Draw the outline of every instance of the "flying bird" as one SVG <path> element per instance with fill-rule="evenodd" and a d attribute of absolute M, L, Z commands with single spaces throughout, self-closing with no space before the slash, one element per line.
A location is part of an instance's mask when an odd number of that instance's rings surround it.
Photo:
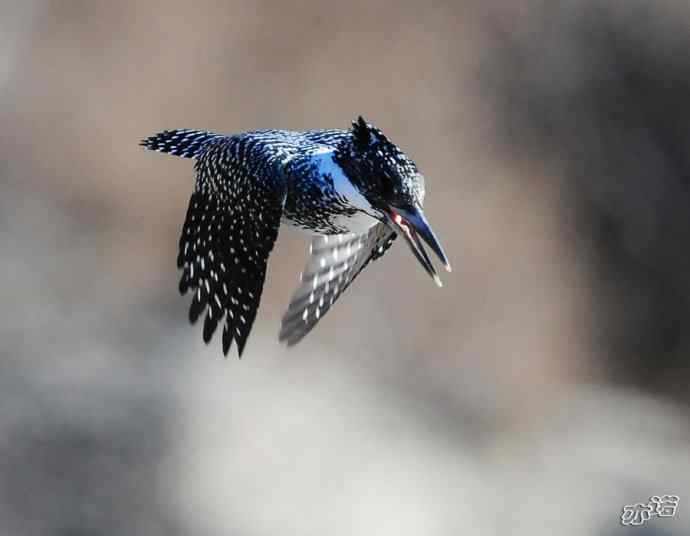
<path fill-rule="evenodd" d="M 412 161 L 378 129 L 360 117 L 346 130 L 319 130 L 300 132 L 281 130 L 260 130 L 231 135 L 184 129 L 164 131 L 141 141 L 144 148 L 195 160 L 196 183 L 189 204 L 179 243 L 178 267 L 182 272 L 178 290 L 194 294 L 188 315 L 192 325 L 206 311 L 202 338 L 208 345 L 219 323 L 223 322 L 222 349 L 226 356 L 234 340 L 241 358 L 258 309 L 266 273 L 267 262 L 282 222 L 313 235 L 308 261 L 282 321 L 279 340 L 293 346 L 309 333 L 367 264 L 385 254 L 398 234 L 402 234 L 417 259 L 439 287 L 441 282 L 419 238 L 428 244 L 449 272 L 451 264 L 421 210 L 425 194 L 424 178 Z"/>

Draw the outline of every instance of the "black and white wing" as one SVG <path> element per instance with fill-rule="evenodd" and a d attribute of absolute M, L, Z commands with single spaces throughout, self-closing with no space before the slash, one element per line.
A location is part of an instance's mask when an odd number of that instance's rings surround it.
<path fill-rule="evenodd" d="M 367 233 L 320 236 L 314 239 L 311 245 L 310 258 L 301 276 L 301 285 L 294 293 L 289 306 L 283 317 L 279 339 L 291 346 L 299 342 L 319 321 L 369 262 L 381 257 L 388 249 L 397 235 L 386 225 L 379 223 L 372 227 Z"/>
<path fill-rule="evenodd" d="M 222 349 L 226 356 L 234 339 L 237 345 L 238 355 L 242 354 L 256 315 L 266 274 L 267 260 L 277 236 L 285 197 L 285 183 L 278 179 L 269 161 L 264 162 L 248 147 L 227 139 L 211 145 L 197 163 L 197 187 L 191 198 L 179 245 L 178 265 L 183 271 L 179 286 L 181 293 L 194 292 L 188 318 L 193 324 L 205 310 L 203 341 L 209 342 L 219 323 L 223 322 Z"/>

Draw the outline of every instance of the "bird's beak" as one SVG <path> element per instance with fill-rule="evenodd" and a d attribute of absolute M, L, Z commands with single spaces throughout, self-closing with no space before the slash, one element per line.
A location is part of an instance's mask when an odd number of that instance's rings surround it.
<path fill-rule="evenodd" d="M 411 209 L 403 209 L 396 207 L 389 207 L 386 213 L 389 225 L 397 232 L 404 236 L 413 253 L 425 270 L 433 279 L 440 288 L 442 283 L 431 262 L 420 240 L 420 236 L 429 246 L 439 258 L 447 271 L 451 272 L 451 266 L 439 242 L 426 219 L 421 208 L 417 206 Z"/>

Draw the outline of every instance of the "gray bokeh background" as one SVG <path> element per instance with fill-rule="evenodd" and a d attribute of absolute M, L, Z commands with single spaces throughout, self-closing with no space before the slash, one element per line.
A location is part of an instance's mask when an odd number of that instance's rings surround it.
<path fill-rule="evenodd" d="M 682 498 L 675 519 L 651 519 L 637 534 L 673 536 L 690 533 L 690 359 L 690 62 L 690 7 L 682 1 L 444 2 L 86 2 L 30 0 L 0 3 L 0 250 L 2 313 L 0 332 L 0 535 L 18 535 L 420 535 L 618 535 L 633 530 L 619 525 L 622 506 L 673 492 Z M 187 326 L 187 300 L 177 295 L 176 246 L 193 181 L 191 162 L 142 151 L 137 140 L 165 128 L 201 128 L 229 132 L 260 128 L 344 128 L 361 113 L 413 157 L 427 178 L 427 213 L 455 266 L 438 291 L 401 242 L 366 271 L 306 340 L 290 351 L 276 343 L 279 321 L 307 255 L 308 237 L 284 228 L 271 258 L 263 300 L 244 360 L 220 358 L 220 340 L 204 347 L 199 328 Z"/>

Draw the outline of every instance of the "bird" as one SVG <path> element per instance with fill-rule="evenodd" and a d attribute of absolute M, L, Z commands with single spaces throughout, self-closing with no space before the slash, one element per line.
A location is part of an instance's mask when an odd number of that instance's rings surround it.
<path fill-rule="evenodd" d="M 367 265 L 385 254 L 400 233 L 416 258 L 439 287 L 443 285 L 421 241 L 429 246 L 448 271 L 452 271 L 448 258 L 424 215 L 425 179 L 414 162 L 376 127 L 360 116 L 346 129 L 300 131 L 280 130 L 257 130 L 228 135 L 201 130 L 179 129 L 162 131 L 139 142 L 146 149 L 194 160 L 196 179 L 180 237 L 177 264 L 182 273 L 179 283 L 180 294 L 193 293 L 188 318 L 193 325 L 205 311 L 202 340 L 208 345 L 222 321 L 222 352 L 226 357 L 234 340 L 241 359 L 258 310 L 270 254 L 283 223 L 312 235 L 309 258 L 296 289 L 282 318 L 279 341 L 293 347 L 307 335 Z"/>

